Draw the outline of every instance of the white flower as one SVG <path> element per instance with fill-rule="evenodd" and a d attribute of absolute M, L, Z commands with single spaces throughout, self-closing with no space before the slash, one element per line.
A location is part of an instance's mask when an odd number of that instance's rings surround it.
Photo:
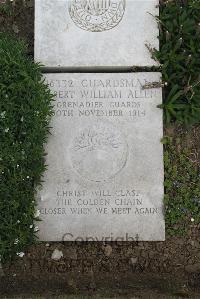
<path fill-rule="evenodd" d="M 4 111 L 0 114 L 2 119 L 5 118 L 6 111 Z"/>
<path fill-rule="evenodd" d="M 8 133 L 9 132 L 9 128 L 6 128 L 5 131 L 5 133 Z"/>
<path fill-rule="evenodd" d="M 20 223 L 20 220 L 17 220 L 17 223 Z"/>
<path fill-rule="evenodd" d="M 17 169 L 19 166 L 19 164 L 17 164 Z"/>
<path fill-rule="evenodd" d="M 22 116 L 20 120 L 21 120 L 22 123 L 24 121 L 24 117 Z"/>
<path fill-rule="evenodd" d="M 194 218 L 191 218 L 191 222 L 194 222 L 195 221 Z"/>
<path fill-rule="evenodd" d="M 40 216 L 40 210 L 37 210 L 35 213 L 34 217 L 35 215 L 35 219 L 36 218 Z"/>
<path fill-rule="evenodd" d="M 27 176 L 27 180 L 28 179 L 31 177 Z"/>
<path fill-rule="evenodd" d="M 33 227 L 33 225 L 30 225 L 31 230 Z"/>
<path fill-rule="evenodd" d="M 19 239 L 17 238 L 14 242 L 15 246 L 16 245 L 19 243 Z"/>
<path fill-rule="evenodd" d="M 38 232 L 39 230 L 38 226 L 35 226 L 34 231 L 34 232 Z"/>
<path fill-rule="evenodd" d="M 23 252 L 19 252 L 21 253 L 17 253 L 17 256 L 22 257 L 20 258 L 24 257 L 25 253 Z"/>

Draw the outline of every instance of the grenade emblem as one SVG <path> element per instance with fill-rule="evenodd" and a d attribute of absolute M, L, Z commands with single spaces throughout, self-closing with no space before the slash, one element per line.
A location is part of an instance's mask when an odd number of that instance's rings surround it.
<path fill-rule="evenodd" d="M 86 0 L 83 5 L 84 9 L 90 13 L 90 14 L 98 16 L 103 14 L 109 9 L 111 2 L 110 0 Z"/>
<path fill-rule="evenodd" d="M 126 164 L 128 155 L 128 146 L 125 137 L 121 131 L 111 123 L 107 122 L 98 121 L 82 127 L 80 131 L 76 132 L 72 138 L 71 143 L 69 147 L 69 154 L 71 162 L 72 167 L 77 174 L 85 180 L 96 182 L 103 182 L 115 177 L 118 173 L 122 171 Z"/>

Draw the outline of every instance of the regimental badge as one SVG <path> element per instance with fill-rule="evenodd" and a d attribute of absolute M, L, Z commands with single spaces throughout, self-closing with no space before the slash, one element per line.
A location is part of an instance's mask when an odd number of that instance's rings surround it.
<path fill-rule="evenodd" d="M 125 138 L 121 131 L 112 124 L 108 122 L 99 121 L 90 124 L 77 133 L 71 143 L 71 145 L 69 148 L 72 166 L 76 173 L 85 180 L 91 181 L 98 182 L 106 181 L 116 176 L 125 167 L 127 159 L 128 153 L 128 146 Z"/>
<path fill-rule="evenodd" d="M 69 12 L 72 19 L 75 24 L 82 29 L 87 31 L 96 32 L 100 32 L 112 29 L 118 25 L 122 19 L 125 11 L 125 0 L 71 0 L 69 6 Z"/>

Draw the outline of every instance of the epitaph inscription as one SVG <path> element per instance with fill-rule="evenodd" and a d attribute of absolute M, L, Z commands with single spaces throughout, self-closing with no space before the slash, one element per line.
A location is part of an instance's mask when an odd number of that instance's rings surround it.
<path fill-rule="evenodd" d="M 95 32 L 99 32 L 112 29 L 119 24 L 123 17 L 125 9 L 125 0 L 72 0 L 69 5 L 69 12 L 72 19 L 77 26 L 84 30 Z"/>
<path fill-rule="evenodd" d="M 51 134 L 46 147 L 48 169 L 44 176 L 44 183 L 42 189 L 38 191 L 38 203 L 42 220 L 39 235 L 41 240 L 58 241 L 114 241 L 151 240 L 164 240 L 163 191 L 163 167 L 162 146 L 160 142 L 162 135 L 162 111 L 156 106 L 162 102 L 161 88 L 142 89 L 146 83 L 160 81 L 160 73 L 96 74 L 92 73 L 84 74 L 62 74 L 45 74 L 48 84 L 56 96 Z"/>

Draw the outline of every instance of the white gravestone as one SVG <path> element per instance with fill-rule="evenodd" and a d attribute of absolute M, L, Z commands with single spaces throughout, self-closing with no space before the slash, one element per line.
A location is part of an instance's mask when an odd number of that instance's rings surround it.
<path fill-rule="evenodd" d="M 41 219 L 39 236 L 41 240 L 50 241 L 114 241 L 118 240 L 127 241 L 137 240 L 152 241 L 160 241 L 165 239 L 163 208 L 163 150 L 161 140 L 163 132 L 162 123 L 162 110 L 156 107 L 162 102 L 162 88 L 154 88 L 144 89 L 143 86 L 148 83 L 159 82 L 161 75 L 157 73 L 78 73 L 53 74 L 44 75 L 50 87 L 56 94 L 51 134 L 46 148 L 48 169 L 45 174 L 43 187 L 38 193 L 38 203 L 41 214 Z"/>
<path fill-rule="evenodd" d="M 102 68 L 108 67 L 129 68 L 133 66 L 152 66 L 157 64 L 152 58 L 145 44 L 150 44 L 151 47 L 158 48 L 159 44 L 157 37 L 158 35 L 158 27 L 154 16 L 159 15 L 158 0 L 35 0 L 35 60 L 41 62 L 47 67 L 97 67 Z"/>

